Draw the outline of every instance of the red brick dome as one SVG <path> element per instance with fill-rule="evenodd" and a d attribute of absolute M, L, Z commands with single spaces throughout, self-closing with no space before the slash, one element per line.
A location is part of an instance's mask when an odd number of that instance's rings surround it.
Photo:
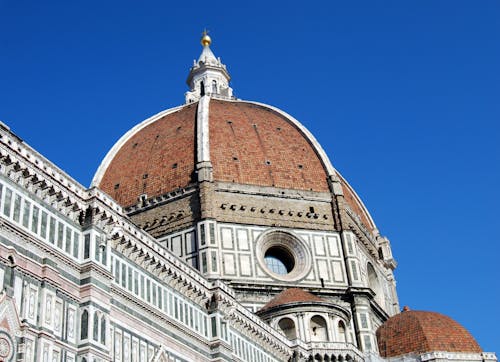
<path fill-rule="evenodd" d="M 336 173 L 341 182 L 346 201 L 364 224 L 371 230 L 376 229 L 373 221 L 352 188 L 334 169 L 325 153 L 315 139 L 298 121 L 279 109 L 258 103 L 235 100 L 210 99 L 205 115 L 207 114 L 208 156 L 213 168 L 213 180 L 218 181 L 239 184 L 321 192 L 329 192 L 328 177 Z M 135 205 L 142 194 L 151 199 L 180 188 L 185 188 L 197 182 L 196 165 L 200 156 L 199 149 L 205 147 L 200 140 L 199 122 L 201 103 L 197 102 L 164 111 L 144 121 L 125 134 L 110 151 L 100 166 L 93 180 L 93 186 L 97 186 L 108 194 L 124 207 Z"/>
<path fill-rule="evenodd" d="M 212 100 L 209 105 L 209 145 L 214 180 L 261 186 L 271 186 L 282 188 L 328 192 L 327 171 L 311 140 L 288 118 L 272 109 L 262 105 L 240 101 Z M 102 174 L 97 179 L 97 186 L 110 195 L 124 207 L 137 203 L 138 196 L 145 193 L 148 198 L 158 196 L 175 189 L 185 187 L 196 181 L 195 168 L 197 153 L 197 131 L 196 127 L 197 103 L 184 106 L 162 115 L 124 136 L 115 149 L 110 152 L 110 158 L 101 165 Z"/>
<path fill-rule="evenodd" d="M 388 319 L 377 331 L 377 335 L 379 350 L 382 357 L 393 357 L 413 353 L 436 352 L 441 351 L 452 352 L 475 353 L 482 353 L 481 348 L 469 332 L 462 326 L 452 319 L 439 313 L 423 311 L 411 311 L 407 310 Z"/>

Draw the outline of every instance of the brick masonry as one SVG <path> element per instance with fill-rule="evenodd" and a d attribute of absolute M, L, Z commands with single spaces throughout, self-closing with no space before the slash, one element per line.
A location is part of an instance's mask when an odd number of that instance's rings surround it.
<path fill-rule="evenodd" d="M 283 188 L 329 192 L 327 176 L 320 159 L 307 139 L 288 121 L 270 109 L 251 104 L 213 100 L 210 103 L 210 152 L 215 180 L 265 186 L 273 186 Z"/>
<path fill-rule="evenodd" d="M 164 235 L 175 231 L 184 229 L 193 225 L 200 216 L 200 207 L 198 193 L 195 192 L 178 199 L 173 200 L 164 204 L 147 209 L 142 210 L 139 212 L 130 216 L 132 221 L 156 238 L 159 238 Z"/>
<path fill-rule="evenodd" d="M 319 230 L 333 230 L 333 219 L 331 201 L 318 201 L 289 198 L 285 196 L 279 197 L 262 196 L 257 193 L 253 194 L 217 191 L 214 203 L 214 214 L 217 220 L 221 222 L 231 222 L 245 224 L 286 227 Z"/>
<path fill-rule="evenodd" d="M 409 353 L 419 353 L 439 351 L 480 353 L 482 351 L 479 345 L 465 328 L 450 318 L 439 313 L 422 311 L 403 311 L 403 312 L 390 318 L 377 331 L 377 336 L 380 354 L 384 357 L 391 357 L 400 356 Z"/>
<path fill-rule="evenodd" d="M 129 206 L 137 203 L 138 197 L 143 194 L 147 194 L 148 198 L 161 195 L 172 190 L 185 187 L 193 182 L 195 163 L 195 126 L 196 104 L 185 106 L 179 111 L 167 115 L 142 129 L 134 135 L 123 145 L 109 165 L 99 185 L 101 189 L 107 193 L 123 206 Z"/>

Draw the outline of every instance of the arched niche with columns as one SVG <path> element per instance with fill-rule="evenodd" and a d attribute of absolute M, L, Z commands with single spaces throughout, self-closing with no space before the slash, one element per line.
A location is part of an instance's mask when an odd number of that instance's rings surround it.
<path fill-rule="evenodd" d="M 316 342 L 322 342 L 329 341 L 328 325 L 326 320 L 323 316 L 319 315 L 315 315 L 310 318 L 309 323 L 309 330 L 310 340 Z"/>
<path fill-rule="evenodd" d="M 277 325 L 280 332 L 284 334 L 288 339 L 293 340 L 297 338 L 297 332 L 296 325 L 293 319 L 292 319 L 288 317 L 284 317 L 279 320 Z"/>

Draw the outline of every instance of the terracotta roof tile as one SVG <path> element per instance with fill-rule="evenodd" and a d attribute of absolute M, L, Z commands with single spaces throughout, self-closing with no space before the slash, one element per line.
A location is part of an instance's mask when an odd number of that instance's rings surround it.
<path fill-rule="evenodd" d="M 451 352 L 456 352 L 479 353 L 482 351 L 479 345 L 467 330 L 453 319 L 438 313 L 422 311 L 405 311 L 388 319 L 377 331 L 377 336 L 380 354 L 384 357 L 392 357 L 404 355 L 410 353 L 418 353 L 442 351 Z"/>
<path fill-rule="evenodd" d="M 265 310 L 282 305 L 304 302 L 304 303 L 311 302 L 326 302 L 323 299 L 299 288 L 290 288 L 283 291 L 261 308 L 261 311 Z"/>
<path fill-rule="evenodd" d="M 233 102 L 211 99 L 209 109 L 210 149 L 214 180 L 261 186 L 272 186 L 289 189 L 328 192 L 327 174 L 321 160 L 311 143 L 291 121 L 269 108 L 244 102 Z M 108 165 L 98 186 L 123 206 L 129 206 L 137 203 L 139 195 L 146 194 L 148 198 L 159 196 L 178 188 L 182 188 L 196 181 L 195 173 L 196 151 L 196 116 L 197 104 L 191 104 L 161 118 L 139 130 L 122 145 Z"/>

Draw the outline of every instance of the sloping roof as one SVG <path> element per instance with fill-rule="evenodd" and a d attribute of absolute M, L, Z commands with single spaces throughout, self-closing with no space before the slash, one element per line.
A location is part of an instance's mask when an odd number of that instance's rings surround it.
<path fill-rule="evenodd" d="M 299 288 L 289 288 L 291 289 L 286 289 L 279 294 L 262 307 L 260 311 L 263 311 L 277 306 L 295 303 L 320 302 L 326 302 L 323 299 Z"/>

